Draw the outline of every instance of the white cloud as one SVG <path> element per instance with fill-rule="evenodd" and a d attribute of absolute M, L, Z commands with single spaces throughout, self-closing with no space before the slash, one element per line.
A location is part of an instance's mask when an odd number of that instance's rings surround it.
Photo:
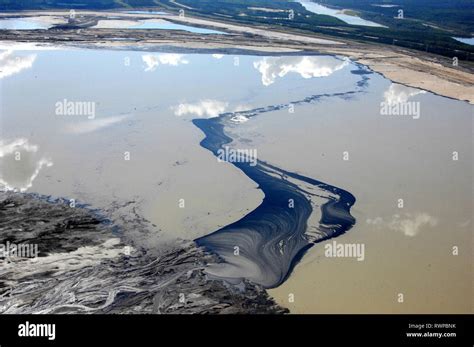
<path fill-rule="evenodd" d="M 243 115 L 237 115 L 233 117 L 232 116 L 231 121 L 232 121 L 236 123 L 243 123 L 248 121 L 250 119 Z"/>
<path fill-rule="evenodd" d="M 345 59 L 341 60 L 330 56 L 296 56 L 294 57 L 266 57 L 253 63 L 254 67 L 261 73 L 263 85 L 267 86 L 273 84 L 278 77 L 283 77 L 290 72 L 298 73 L 303 78 L 325 77 L 330 75 L 336 71 L 343 68 L 349 64 L 349 59 Z"/>
<path fill-rule="evenodd" d="M 426 91 L 414 88 L 404 86 L 400 84 L 392 83 L 388 89 L 384 94 L 385 101 L 388 105 L 392 105 L 400 103 L 405 103 L 412 97 L 417 95 L 426 93 Z"/>
<path fill-rule="evenodd" d="M 150 54 L 142 55 L 142 59 L 146 65 L 145 71 L 153 71 L 160 65 L 166 65 L 177 66 L 181 64 L 189 64 L 189 61 L 184 58 L 184 55 L 180 54 L 173 54 L 164 54 L 154 55 Z"/>
<path fill-rule="evenodd" d="M 143 54 L 142 59 L 145 63 L 147 66 L 145 69 L 145 71 L 154 71 L 159 64 L 159 59 L 154 55 L 144 55 Z"/>
<path fill-rule="evenodd" d="M 216 117 L 225 112 L 228 106 L 228 103 L 215 100 L 208 100 L 203 100 L 196 103 L 182 103 L 175 107 L 174 106 L 174 111 L 175 115 L 180 116 L 188 114 L 195 115 L 195 116 L 211 118 Z"/>
<path fill-rule="evenodd" d="M 76 122 L 67 126 L 66 128 L 66 132 L 76 134 L 81 134 L 90 133 L 101 129 L 115 124 L 121 122 L 129 117 L 126 116 L 116 116 L 114 117 L 103 118 L 99 119 L 87 120 L 80 122 Z"/>
<path fill-rule="evenodd" d="M 36 54 L 26 55 L 28 56 L 14 55 L 12 50 L 8 50 L 0 53 L 0 79 L 10 76 L 19 72 L 25 69 L 31 68 L 33 64 L 36 59 Z"/>
<path fill-rule="evenodd" d="M 408 213 L 403 217 L 397 214 L 393 215 L 390 221 L 386 221 L 381 217 L 377 217 L 373 219 L 366 219 L 367 224 L 378 226 L 380 228 L 387 228 L 391 230 L 401 232 L 407 236 L 412 237 L 418 234 L 423 228 L 428 227 L 434 227 L 438 224 L 438 220 L 426 213 L 417 213 L 413 215 Z"/>
<path fill-rule="evenodd" d="M 20 148 L 29 152 L 37 152 L 38 148 L 38 146 L 34 145 L 30 145 L 28 140 L 24 138 L 20 138 L 13 141 L 7 144 L 2 141 L 0 141 L 0 158 L 14 153 L 15 152 Z"/>
<path fill-rule="evenodd" d="M 38 156 L 38 151 L 39 147 L 35 145 L 31 145 L 27 139 L 21 138 L 8 143 L 0 141 L 0 185 L 3 189 L 23 192 L 32 187 L 34 181 L 44 167 L 49 167 L 54 164 L 48 159 Z"/>
<path fill-rule="evenodd" d="M 53 44 L 46 43 L 24 42 L 2 41 L 0 41 L 0 50 L 24 51 L 33 51 L 42 50 L 40 51 L 49 50 L 64 50 L 65 48 L 60 46 L 56 46 Z M 69 46 L 67 49 L 71 49 Z"/>
<path fill-rule="evenodd" d="M 384 223 L 384 219 L 381 217 L 377 217 L 373 219 L 368 218 L 366 221 L 367 224 L 372 225 L 382 225 Z"/>

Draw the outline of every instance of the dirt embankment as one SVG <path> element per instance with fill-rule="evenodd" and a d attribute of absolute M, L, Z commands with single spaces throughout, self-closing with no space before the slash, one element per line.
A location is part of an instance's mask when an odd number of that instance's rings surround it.
<path fill-rule="evenodd" d="M 153 51 L 166 50 L 218 50 L 222 53 L 236 54 L 248 51 L 259 54 L 306 51 L 324 54 L 335 54 L 347 56 L 381 74 L 395 82 L 433 92 L 437 94 L 455 99 L 467 101 L 474 105 L 474 66 L 460 61 L 458 65 L 451 59 L 417 51 L 412 51 L 393 46 L 362 43 L 294 32 L 284 31 L 267 26 L 249 26 L 206 19 L 180 16 L 169 14 L 128 14 L 124 12 L 110 12 L 78 11 L 77 15 L 80 21 L 94 23 L 100 20 L 126 21 L 157 20 L 198 27 L 203 27 L 226 32 L 226 34 L 202 34 L 179 30 L 142 30 L 118 28 L 96 28 L 92 26 L 80 28 L 39 30 L 0 31 L 0 41 L 24 42 L 85 47 L 90 48 L 123 49 L 131 49 Z M 68 13 L 64 11 L 35 11 L 15 14 L 18 16 L 45 16 L 66 18 Z"/>

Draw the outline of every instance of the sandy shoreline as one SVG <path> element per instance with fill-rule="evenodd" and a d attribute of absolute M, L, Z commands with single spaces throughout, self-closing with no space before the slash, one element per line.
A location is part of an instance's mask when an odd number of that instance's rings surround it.
<path fill-rule="evenodd" d="M 409 86 L 426 90 L 442 96 L 474 103 L 474 76 L 471 66 L 453 66 L 452 60 L 443 57 L 411 51 L 392 46 L 369 44 L 340 40 L 335 41 L 324 37 L 311 36 L 297 33 L 282 32 L 267 28 L 254 27 L 225 23 L 213 20 L 179 16 L 171 14 L 130 14 L 123 12 L 106 11 L 102 12 L 90 11 L 76 11 L 78 16 L 106 19 L 113 15 L 116 22 L 149 19 L 160 19 L 175 23 L 226 31 L 229 35 L 204 35 L 176 30 L 137 30 L 114 28 L 84 28 L 78 32 L 69 30 L 29 31 L 1 31 L 0 40 L 5 41 L 46 43 L 60 45 L 114 49 L 143 50 L 153 51 L 169 47 L 185 49 L 215 49 L 233 54 L 235 49 L 263 52 L 286 52 L 303 51 L 347 56 L 357 62 L 368 66 L 374 71 L 395 82 Z M 49 16 L 54 17 L 67 15 L 68 11 L 29 11 L 3 14 L 0 18 L 24 16 Z"/>
<path fill-rule="evenodd" d="M 93 48 L 116 50 L 169 51 L 167 50 L 209 52 L 213 50 L 220 53 L 233 54 L 246 51 L 263 55 L 270 54 L 314 53 L 346 56 L 397 83 L 426 90 L 442 96 L 458 100 L 465 100 L 474 105 L 474 75 L 468 69 L 451 67 L 449 59 L 387 46 L 381 46 L 349 42 L 338 42 L 301 35 L 265 30 L 192 18 L 181 18 L 171 15 L 135 15 L 113 12 L 98 12 L 102 16 L 106 15 L 123 16 L 125 20 L 114 19 L 116 26 L 75 30 L 61 30 L 0 31 L 0 45 L 2 49 L 15 49 L 15 43 L 20 42 L 19 47 L 37 43 L 60 47 Z M 305 312 L 312 300 L 312 292 L 299 287 L 298 278 L 307 278 L 317 273 L 319 278 L 325 278 L 328 274 L 337 272 L 339 264 L 335 268 L 325 267 L 315 272 L 321 253 L 315 252 L 295 270 L 294 277 L 277 289 L 269 292 L 280 305 L 286 306 L 294 312 Z M 172 30 L 132 30 L 117 27 L 135 18 L 146 19 L 153 17 L 161 17 L 185 24 L 207 27 L 220 30 L 225 29 L 230 35 L 204 35 Z M 177 214 L 165 203 L 149 207 L 171 217 L 169 223 L 161 227 L 171 230 L 181 216 Z M 239 210 L 233 206 L 219 224 L 228 224 L 230 220 L 236 220 L 231 214 L 242 215 L 246 213 L 243 207 Z M 296 305 L 286 305 L 288 293 L 296 291 L 298 300 Z M 214 229 L 215 216 L 210 216 L 208 220 L 200 221 L 201 225 L 206 225 L 206 229 Z M 248 201 L 238 198 L 239 205 L 250 206 L 249 201 L 257 201 L 259 197 L 255 193 Z M 218 201 L 223 197 L 217 197 L 214 205 L 205 206 L 205 210 L 217 211 L 219 205 Z M 178 197 L 171 193 L 176 189 L 171 189 L 163 201 L 175 201 Z M 183 227 L 188 228 L 196 223 L 196 218 L 183 222 Z M 64 12 L 46 12 L 52 16 L 64 15 Z M 324 311 L 328 307 L 316 306 L 312 309 Z M 97 12 L 80 11 L 85 15 L 93 15 Z M 357 238 L 350 234 L 349 239 L 357 242 Z M 246 193 L 255 187 L 249 184 Z M 178 187 L 181 180 L 176 179 L 174 183 Z M 182 171 L 178 164 L 174 172 Z M 313 287 L 319 287 L 320 283 L 312 283 Z M 331 293 L 330 285 L 327 285 L 327 293 Z M 205 196 L 205 191 L 195 195 Z M 385 310 L 393 309 L 389 304 Z M 372 298 L 363 298 L 368 302 Z M 40 12 L 34 11 L 35 17 Z M 346 286 L 352 285 L 348 280 Z M 242 184 L 247 180 L 243 177 Z"/>

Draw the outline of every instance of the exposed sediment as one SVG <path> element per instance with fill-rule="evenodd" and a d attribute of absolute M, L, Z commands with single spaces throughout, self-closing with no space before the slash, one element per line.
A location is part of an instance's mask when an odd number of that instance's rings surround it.
<path fill-rule="evenodd" d="M 91 21 L 95 18 L 101 19 L 111 16 L 126 20 L 161 19 L 181 24 L 204 27 L 227 32 L 229 35 L 209 34 L 204 35 L 178 30 L 142 30 L 113 28 L 101 29 L 89 27 L 78 30 L 61 30 L 57 29 L 43 30 L 0 30 L 0 41 L 73 46 L 74 47 L 158 51 L 165 49 L 187 50 L 191 49 L 202 50 L 218 50 L 223 53 L 233 54 L 243 50 L 250 52 L 290 52 L 301 51 L 325 54 L 334 54 L 346 56 L 369 67 L 392 81 L 412 87 L 427 90 L 442 96 L 474 103 L 474 66 L 469 62 L 459 62 L 458 66 L 453 65 L 453 59 L 388 45 L 364 43 L 338 38 L 334 41 L 330 37 L 285 29 L 285 31 L 271 26 L 251 26 L 233 23 L 226 23 L 214 20 L 174 15 L 144 14 L 140 15 L 109 11 L 105 12 L 77 11 L 84 21 Z M 68 11 L 29 11 L 20 13 L 24 16 L 48 15 L 53 16 L 68 16 Z M 2 16 L 13 16 L 14 13 Z"/>
<path fill-rule="evenodd" d="M 354 225 L 355 220 L 349 212 L 356 198 L 349 192 L 311 178 L 284 170 L 258 159 L 256 166 L 248 162 L 231 162 L 252 180 L 256 182 L 266 196 L 258 207 L 241 219 L 210 234 L 196 240 L 197 244 L 220 256 L 225 262 L 210 265 L 207 270 L 210 275 L 234 283 L 247 279 L 268 288 L 276 287 L 284 282 L 306 251 L 316 243 L 343 234 Z M 220 149 L 233 141 L 226 133 L 225 127 L 233 117 L 240 116 L 251 118 L 263 113 L 288 107 L 289 103 L 244 111 L 223 114 L 216 118 L 204 119 L 196 119 L 192 122 L 203 131 L 206 136 L 200 144 L 217 156 Z M 329 96 L 347 98 L 352 96 L 356 91 L 329 95 L 312 95 L 301 100 L 291 101 L 292 105 L 315 102 L 321 98 Z M 310 228 L 308 221 L 313 213 L 319 214 L 319 225 Z"/>
<path fill-rule="evenodd" d="M 219 262 L 215 256 L 205 253 L 193 244 L 185 244 L 169 247 L 157 256 L 148 254 L 143 250 L 125 244 L 117 237 L 121 231 L 113 222 L 104 218 L 97 212 L 84 207 L 71 208 L 64 200 L 52 200 L 32 194 L 0 193 L 0 235 L 3 243 L 9 242 L 17 244 L 39 244 L 40 255 L 36 258 L 2 258 L 0 272 L 0 313 L 127 313 L 131 314 L 156 313 L 211 313 L 215 314 L 230 313 L 284 313 L 288 310 L 277 306 L 262 287 L 245 281 L 238 286 L 233 286 L 218 280 L 209 280 L 204 272 L 205 264 Z M 128 227 L 133 228 L 132 222 Z"/>

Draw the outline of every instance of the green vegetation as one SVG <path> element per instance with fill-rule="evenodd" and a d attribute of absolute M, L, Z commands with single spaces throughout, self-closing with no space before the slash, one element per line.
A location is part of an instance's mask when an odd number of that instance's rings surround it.
<path fill-rule="evenodd" d="M 360 18 L 360 13 L 356 11 L 347 9 L 343 9 L 345 10 L 342 10 L 344 14 L 352 16 L 359 16 Z"/>
<path fill-rule="evenodd" d="M 170 9 L 177 10 L 184 7 L 179 4 L 193 8 L 191 10 L 186 9 L 187 13 L 192 13 L 203 17 L 216 18 L 223 18 L 247 24 L 263 24 L 295 29 L 302 31 L 323 34 L 336 37 L 387 44 L 391 44 L 407 48 L 424 51 L 450 57 L 456 56 L 461 60 L 474 61 L 474 47 L 454 40 L 451 36 L 463 36 L 467 34 L 462 30 L 436 28 L 428 25 L 433 23 L 425 23 L 421 20 L 408 16 L 403 19 L 394 19 L 398 13 L 396 8 L 388 8 L 390 15 L 386 15 L 375 11 L 368 16 L 363 7 L 354 8 L 368 19 L 385 25 L 389 28 L 355 26 L 347 24 L 333 17 L 322 15 L 317 15 L 308 11 L 300 4 L 292 1 L 283 0 L 179 0 L 175 2 L 168 0 L 155 1 Z M 447 3 L 467 3 L 467 0 L 416 0 L 422 2 L 443 3 L 445 8 Z M 459 12 L 460 19 L 467 17 L 462 12 L 466 11 L 466 7 L 453 7 L 453 12 Z M 285 12 L 270 12 L 261 10 L 249 9 L 249 7 L 267 8 L 285 10 Z M 325 4 L 332 1 L 358 3 L 360 0 L 326 0 Z M 371 4 L 379 2 L 376 0 L 363 0 Z M 293 10 L 294 18 L 290 19 L 290 10 Z M 413 2 L 413 0 L 401 0 L 401 2 Z M 343 7 L 352 9 L 349 5 Z M 426 10 L 427 14 L 431 6 Z M 368 5 L 376 9 L 377 7 Z"/>
<path fill-rule="evenodd" d="M 474 30 L 474 2 L 470 0 L 324 0 L 325 5 L 357 11 L 364 18 L 384 25 L 389 28 L 355 26 L 347 24 L 331 16 L 319 15 L 307 11 L 301 4 L 288 0 L 0 0 L 0 10 L 40 9 L 55 8 L 95 9 L 145 7 L 157 7 L 176 13 L 183 8 L 187 14 L 245 24 L 265 24 L 282 30 L 289 29 L 306 33 L 314 33 L 366 42 L 383 43 L 442 55 L 470 61 L 474 61 L 474 47 L 454 40 L 451 36 L 469 36 Z M 401 7 L 378 7 L 373 4 L 396 4 Z M 403 9 L 404 19 L 396 19 L 399 8 Z"/>
<path fill-rule="evenodd" d="M 328 6 L 342 8 L 349 8 L 362 12 L 364 18 L 371 20 L 378 21 L 386 25 L 391 25 L 394 21 L 393 17 L 397 16 L 399 8 L 403 10 L 405 18 L 432 24 L 435 26 L 463 33 L 467 36 L 474 32 L 474 1 L 470 0 L 369 0 L 325 0 L 324 4 Z M 396 5 L 396 7 L 383 7 L 374 5 L 387 5 L 391 6 Z"/>

